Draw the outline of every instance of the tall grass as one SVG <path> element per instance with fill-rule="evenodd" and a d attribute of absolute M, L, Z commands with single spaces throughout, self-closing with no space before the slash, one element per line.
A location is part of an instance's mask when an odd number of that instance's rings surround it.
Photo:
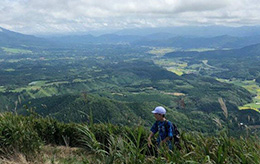
<path fill-rule="evenodd" d="M 65 145 L 76 146 L 78 141 L 77 131 L 76 124 L 64 124 L 50 118 L 39 118 L 34 115 L 28 116 L 22 116 L 15 113 L 0 113 L 0 156 L 7 156 L 11 155 L 15 153 L 20 153 L 24 154 L 28 158 L 33 157 L 36 153 L 40 151 L 42 146 L 47 144 L 60 145 Z"/>
<path fill-rule="evenodd" d="M 132 128 L 130 132 L 129 129 L 121 127 L 122 133 L 112 133 L 118 127 L 113 127 L 103 124 L 104 129 L 112 128 L 111 133 L 107 136 L 108 143 L 103 150 L 102 148 L 106 144 L 96 140 L 93 133 L 88 130 L 88 133 L 92 133 L 90 138 L 87 134 L 85 142 L 89 147 L 93 147 L 93 145 L 97 145 L 97 148 L 91 150 L 95 157 L 90 159 L 92 162 L 111 163 L 196 163 L 200 164 L 202 163 L 207 164 L 242 163 L 259 164 L 260 160 L 259 153 L 260 155 L 260 140 L 256 135 L 248 138 L 239 138 L 229 137 L 224 130 L 219 136 L 207 136 L 207 137 L 200 133 L 187 133 L 183 132 L 181 137 L 182 139 L 181 146 L 183 147 L 182 151 L 175 148 L 172 152 L 167 149 L 158 149 L 158 156 L 149 156 L 148 154 L 149 150 L 146 143 L 147 143 L 146 137 L 148 137 L 148 131 L 142 127 Z M 100 156 L 100 151 L 103 154 Z"/>
<path fill-rule="evenodd" d="M 147 138 L 150 132 L 142 126 L 136 127 L 119 126 L 106 123 L 95 124 L 91 123 L 87 124 L 65 124 L 49 118 L 43 118 L 36 116 L 21 116 L 10 113 L 2 113 L 0 116 L 0 156 L 17 152 L 22 153 L 27 157 L 41 151 L 41 146 L 46 144 L 59 145 L 75 146 L 84 148 L 89 155 L 84 159 L 85 163 L 127 163 L 131 164 L 156 163 L 183 163 L 206 164 L 220 164 L 231 163 L 256 164 L 260 164 L 260 140 L 258 136 L 252 136 L 236 138 L 228 135 L 226 130 L 220 130 L 220 134 L 213 136 L 206 136 L 201 133 L 195 132 L 181 132 L 181 151 L 175 148 L 171 151 L 163 148 L 159 149 L 155 147 L 149 149 L 147 145 Z M 227 124 L 222 124 L 222 128 L 224 129 Z M 218 119 L 220 123 L 226 121 Z M 71 159 L 69 160 L 77 161 L 77 159 Z M 224 118 L 228 121 L 228 116 Z"/>
<path fill-rule="evenodd" d="M 100 148 L 105 147 L 104 152 L 101 159 L 99 156 L 94 156 L 97 157 L 90 160 L 93 162 L 116 163 L 179 163 L 214 164 L 239 163 L 246 164 L 260 164 L 260 140 L 258 136 L 243 137 L 237 138 L 230 136 L 229 129 L 228 110 L 223 100 L 220 97 L 219 102 L 226 120 L 222 120 L 218 117 L 213 120 L 219 125 L 221 132 L 215 136 L 205 136 L 201 133 L 189 132 L 190 133 L 183 132 L 181 136 L 181 141 L 182 151 L 175 148 L 171 151 L 166 148 L 162 148 L 158 149 L 154 148 L 157 152 L 158 156 L 149 156 L 148 154 L 149 150 L 146 143 L 147 143 L 148 131 L 142 127 L 133 128 L 129 129 L 128 127 L 121 127 L 120 133 L 116 132 L 118 127 L 104 124 L 101 125 L 103 130 L 107 129 L 110 133 L 104 133 L 107 141 L 102 143 L 103 140 L 91 142 L 91 140 L 84 142 L 87 144 L 98 142 L 99 145 L 97 155 L 100 150 Z M 92 138 L 94 138 L 94 133 L 91 134 Z"/>
<path fill-rule="evenodd" d="M 23 117 L 16 115 L 11 114 L 13 113 L 3 113 L 5 114 L 0 114 L 0 149 L 2 154 L 12 154 L 16 152 L 20 152 L 26 154 L 30 156 L 34 154 L 40 150 L 40 147 L 43 143 L 40 138 L 36 131 L 35 131 L 31 125 L 32 121 L 33 118 L 29 117 Z"/>

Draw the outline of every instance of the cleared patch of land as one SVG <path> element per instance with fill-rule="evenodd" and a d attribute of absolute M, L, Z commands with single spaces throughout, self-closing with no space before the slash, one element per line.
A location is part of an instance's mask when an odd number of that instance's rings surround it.
<path fill-rule="evenodd" d="M 172 92 L 174 93 L 168 92 L 161 92 L 161 93 L 169 95 L 178 96 L 185 96 L 185 94 L 184 93 Z"/>
<path fill-rule="evenodd" d="M 12 48 L 2 47 L 3 51 L 7 52 L 8 53 L 19 54 L 17 53 L 26 54 L 32 54 L 32 51 L 23 49 Z"/>
<path fill-rule="evenodd" d="M 154 60 L 154 63 L 158 65 L 167 69 L 167 70 L 172 72 L 180 76 L 184 74 L 185 73 L 189 73 L 189 70 L 185 68 L 188 66 L 187 63 L 179 61 L 180 60 L 169 60 L 161 59 L 159 60 Z"/>
<path fill-rule="evenodd" d="M 148 53 L 158 56 L 163 56 L 167 53 L 168 53 L 176 51 L 176 49 L 172 48 L 163 48 L 153 47 L 152 50 L 148 51 Z"/>
<path fill-rule="evenodd" d="M 9 69 L 4 69 L 4 71 L 8 72 L 12 72 L 16 70 L 12 68 L 7 68 Z"/>
<path fill-rule="evenodd" d="M 213 51 L 217 49 L 211 48 L 195 48 L 197 49 L 193 49 L 185 50 L 189 52 L 190 51 L 202 52 L 209 51 Z"/>
<path fill-rule="evenodd" d="M 5 92 L 5 87 L 4 86 L 0 86 L 0 92 Z"/>

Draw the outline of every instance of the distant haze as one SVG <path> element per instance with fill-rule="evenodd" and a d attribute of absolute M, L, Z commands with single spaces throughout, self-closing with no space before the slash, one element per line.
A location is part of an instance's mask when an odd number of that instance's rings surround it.
<path fill-rule="evenodd" d="M 260 35 L 260 26 L 245 26 L 237 27 L 217 26 L 183 26 L 181 27 L 169 27 L 149 28 L 142 28 L 126 29 L 120 30 L 116 32 L 115 33 L 119 35 L 141 35 L 143 36 L 148 35 L 161 34 L 161 36 L 164 32 L 165 37 L 170 37 L 173 35 L 176 36 L 182 36 L 207 37 L 211 37 L 225 35 L 241 37 L 246 36 L 253 36 Z"/>
<path fill-rule="evenodd" d="M 259 25 L 260 19 L 260 0 L 220 0 L 216 1 L 202 0 L 127 0 L 123 1 L 115 0 L 79 0 L 75 1 L 71 0 L 46 0 L 42 1 L 38 0 L 0 0 L 0 26 L 7 29 L 27 34 L 62 34 L 99 32 L 101 31 L 110 32 L 114 32 L 119 30 L 137 28 L 179 27 L 186 26 L 214 26 L 216 25 L 233 27 L 246 26 L 255 26 Z"/>

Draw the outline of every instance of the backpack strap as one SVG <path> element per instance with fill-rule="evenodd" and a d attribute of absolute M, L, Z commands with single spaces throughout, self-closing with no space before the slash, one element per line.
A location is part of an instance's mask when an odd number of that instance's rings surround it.
<path fill-rule="evenodd" d="M 173 134 L 173 138 L 174 138 L 179 135 L 181 134 L 179 132 L 176 125 L 172 123 L 171 122 L 173 129 L 172 128 Z M 167 134 L 167 136 L 169 131 L 168 120 L 165 120 L 164 122 L 164 126 Z"/>
<path fill-rule="evenodd" d="M 179 133 L 179 132 L 176 125 L 172 123 L 171 122 L 173 129 L 172 128 L 173 132 L 173 137 L 174 137 L 180 134 Z M 168 120 L 165 120 L 163 125 L 164 125 L 167 136 L 169 131 Z M 158 122 L 156 122 L 156 126 L 158 126 Z"/>
<path fill-rule="evenodd" d="M 165 120 L 163 125 L 165 128 L 165 130 L 168 136 L 168 132 L 169 131 L 168 127 L 169 129 L 168 124 L 168 120 Z M 158 125 L 158 121 L 156 121 L 156 125 L 158 128 L 159 123 Z"/>
<path fill-rule="evenodd" d="M 165 130 L 168 137 L 169 128 L 168 124 L 168 120 L 165 120 L 164 123 Z"/>

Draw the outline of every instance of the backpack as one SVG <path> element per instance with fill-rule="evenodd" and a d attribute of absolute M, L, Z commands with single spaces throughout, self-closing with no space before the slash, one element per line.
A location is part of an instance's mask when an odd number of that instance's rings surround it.
<path fill-rule="evenodd" d="M 178 130 L 176 125 L 172 123 L 171 122 L 173 129 L 173 133 L 174 145 L 180 150 L 181 149 L 180 140 L 180 132 Z M 168 121 L 167 120 L 164 122 L 164 126 L 167 134 L 168 134 L 168 129 L 169 129 L 168 125 Z"/>

